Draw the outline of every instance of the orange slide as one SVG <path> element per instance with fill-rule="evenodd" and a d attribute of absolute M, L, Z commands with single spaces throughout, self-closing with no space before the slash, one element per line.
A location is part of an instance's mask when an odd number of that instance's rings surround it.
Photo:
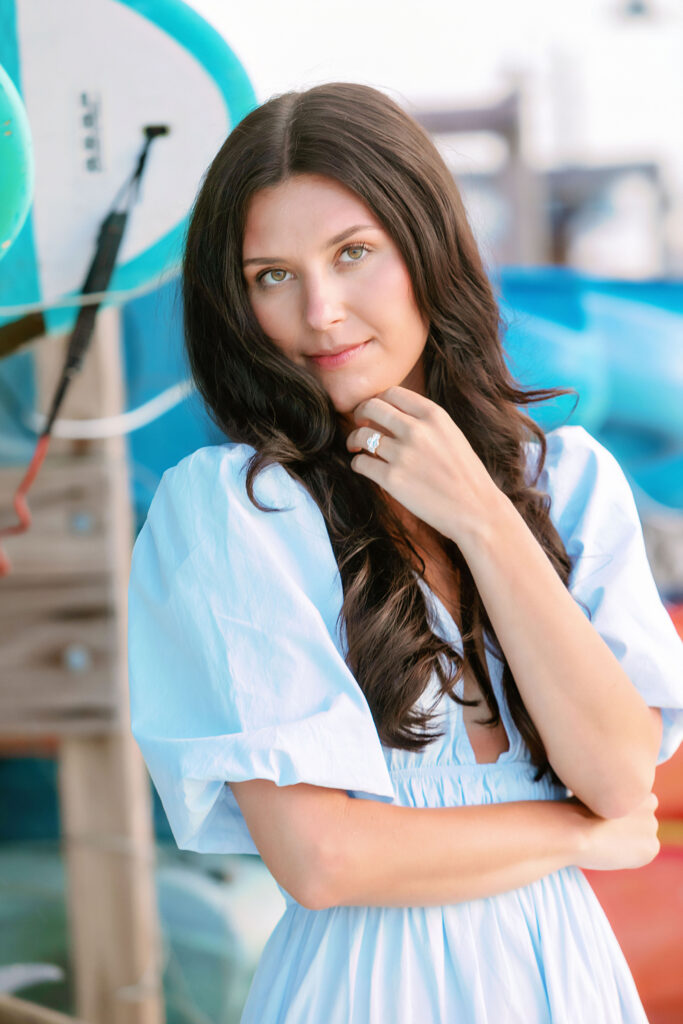
<path fill-rule="evenodd" d="M 681 1024 L 683 1020 L 683 745 L 675 755 L 657 769 L 654 790 L 658 798 L 659 839 L 662 847 L 655 860 L 641 869 L 609 872 L 584 871 L 608 917 L 630 967 L 650 1024 Z M 683 603 L 667 606 L 679 634 L 683 639 Z"/>

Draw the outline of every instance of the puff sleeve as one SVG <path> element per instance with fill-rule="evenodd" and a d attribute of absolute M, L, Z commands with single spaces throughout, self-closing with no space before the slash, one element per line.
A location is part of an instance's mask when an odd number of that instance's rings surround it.
<path fill-rule="evenodd" d="M 246 445 L 230 444 L 201 448 L 164 473 L 133 549 L 128 591 L 128 661 L 132 731 L 160 797 L 178 847 L 201 852 L 258 853 L 228 782 L 264 778 L 283 786 L 301 782 L 344 789 L 356 796 L 393 801 L 394 791 L 379 737 L 366 698 L 345 662 L 335 626 L 342 599 L 341 581 L 321 511 L 306 490 L 279 465 L 270 465 L 256 476 L 255 495 L 261 503 L 284 511 L 263 513 L 250 502 L 245 486 L 244 461 L 255 450 Z"/>
<path fill-rule="evenodd" d="M 580 425 L 566 425 L 548 433 L 546 461 L 537 486 L 551 495 L 550 517 L 563 540 L 573 565 L 568 585 L 573 597 L 591 610 L 591 620 L 649 706 L 662 708 L 663 734 L 657 765 L 674 755 L 683 738 L 683 644 L 660 597 L 648 560 L 641 525 L 632 490 L 616 458 Z"/>

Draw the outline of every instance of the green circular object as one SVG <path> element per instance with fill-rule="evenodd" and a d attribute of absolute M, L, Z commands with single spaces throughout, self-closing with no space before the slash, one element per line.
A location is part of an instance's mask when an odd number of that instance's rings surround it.
<path fill-rule="evenodd" d="M 0 65 L 0 259 L 7 253 L 22 227 L 31 205 L 34 185 L 34 166 L 32 140 L 25 108 L 18 92 L 5 70 Z"/>

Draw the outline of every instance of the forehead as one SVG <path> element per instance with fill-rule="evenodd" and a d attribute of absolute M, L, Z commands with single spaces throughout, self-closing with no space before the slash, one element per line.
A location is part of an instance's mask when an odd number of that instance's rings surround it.
<path fill-rule="evenodd" d="M 363 201 L 347 188 L 333 179 L 314 175 L 297 175 L 276 186 L 260 190 L 252 196 L 247 208 L 243 246 L 243 258 L 282 254 L 286 248 L 305 243 L 312 246 L 322 244 L 337 233 L 355 224 L 369 224 L 381 229 L 381 223 Z M 273 251 L 272 246 L 280 246 Z"/>

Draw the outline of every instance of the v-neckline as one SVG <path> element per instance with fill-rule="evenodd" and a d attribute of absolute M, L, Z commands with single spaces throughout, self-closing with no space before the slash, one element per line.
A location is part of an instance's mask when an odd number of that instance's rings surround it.
<path fill-rule="evenodd" d="M 456 642 L 454 645 L 462 655 L 464 651 L 460 629 L 442 600 L 438 596 L 431 586 L 427 582 L 417 571 L 413 570 L 415 576 L 419 584 L 426 590 L 428 595 L 440 611 L 448 626 L 450 626 Z"/>
<path fill-rule="evenodd" d="M 459 712 L 459 724 L 470 759 L 470 763 L 482 768 L 495 767 L 513 758 L 513 743 L 510 726 L 501 703 L 500 695 L 496 693 L 501 719 L 508 741 L 508 748 L 500 753 L 495 761 L 478 762 L 469 735 L 464 718 L 464 705 L 457 705 Z M 413 570 L 419 584 L 426 590 L 428 595 L 436 606 L 437 612 L 441 612 L 447 626 L 452 634 L 448 639 L 460 654 L 464 656 L 464 649 L 461 632 L 457 624 L 443 602 L 420 574 Z M 463 692 L 458 695 L 462 697 L 464 693 L 464 679 L 461 679 L 459 684 Z"/>

